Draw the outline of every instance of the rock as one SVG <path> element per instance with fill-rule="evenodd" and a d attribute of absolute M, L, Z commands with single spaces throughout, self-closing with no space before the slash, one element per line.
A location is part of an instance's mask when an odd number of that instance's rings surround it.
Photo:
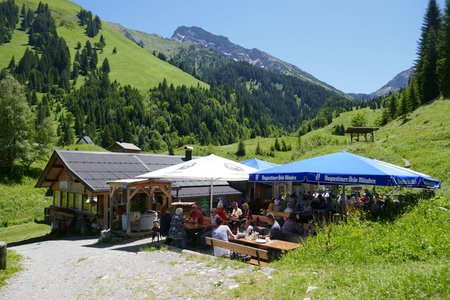
<path fill-rule="evenodd" d="M 314 291 L 318 289 L 318 287 L 314 286 L 309 286 L 306 291 L 306 293 L 309 293 Z"/>

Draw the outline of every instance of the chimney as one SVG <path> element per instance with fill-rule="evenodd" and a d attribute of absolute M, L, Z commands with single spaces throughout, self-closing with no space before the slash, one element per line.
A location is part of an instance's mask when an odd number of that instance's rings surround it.
<path fill-rule="evenodd" d="M 183 160 L 187 161 L 192 160 L 192 155 L 193 147 L 189 146 L 185 146 L 185 159 Z"/>

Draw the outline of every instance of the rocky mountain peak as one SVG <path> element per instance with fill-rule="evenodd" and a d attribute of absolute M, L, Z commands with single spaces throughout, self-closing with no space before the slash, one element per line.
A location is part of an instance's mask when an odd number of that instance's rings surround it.
<path fill-rule="evenodd" d="M 264 68 L 272 72 L 282 74 L 287 74 L 306 80 L 313 82 L 328 89 L 333 90 L 338 93 L 343 94 L 342 92 L 337 90 L 333 87 L 319 80 L 310 74 L 293 65 L 283 61 L 267 53 L 255 48 L 251 49 L 248 49 L 236 44 L 232 43 L 227 37 L 213 34 L 199 27 L 194 26 L 190 27 L 184 26 L 179 26 L 172 35 L 172 39 L 181 42 L 188 42 L 204 46 L 221 53 L 233 60 L 247 62 L 258 67 Z"/>

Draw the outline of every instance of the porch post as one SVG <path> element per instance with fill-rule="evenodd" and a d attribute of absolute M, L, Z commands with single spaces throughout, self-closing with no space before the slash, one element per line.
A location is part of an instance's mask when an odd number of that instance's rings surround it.
<path fill-rule="evenodd" d="M 127 213 L 127 235 L 130 236 L 131 236 L 131 223 L 130 208 L 130 204 L 131 200 L 129 197 L 129 189 L 127 185 L 126 186 L 125 192 L 122 187 L 122 193 L 126 193 L 127 195 L 126 209 Z"/>

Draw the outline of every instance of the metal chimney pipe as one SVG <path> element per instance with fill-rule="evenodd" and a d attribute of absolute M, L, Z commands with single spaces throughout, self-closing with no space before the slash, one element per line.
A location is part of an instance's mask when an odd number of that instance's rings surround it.
<path fill-rule="evenodd" d="M 185 146 L 185 159 L 183 160 L 187 161 L 192 160 L 192 155 L 193 147 L 189 146 Z"/>

